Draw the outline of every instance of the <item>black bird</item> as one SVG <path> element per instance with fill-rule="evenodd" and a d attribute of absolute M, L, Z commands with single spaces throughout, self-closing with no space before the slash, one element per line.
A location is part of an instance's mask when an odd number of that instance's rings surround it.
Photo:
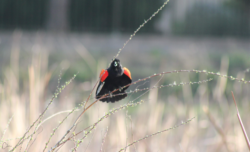
<path fill-rule="evenodd" d="M 103 68 L 100 74 L 100 81 L 98 86 L 96 90 L 96 98 L 98 99 L 102 97 L 103 95 L 108 94 L 110 94 L 108 96 L 103 98 L 99 100 L 105 102 L 110 102 L 115 103 L 113 102 L 118 101 L 126 97 L 127 95 L 125 92 L 125 90 L 130 86 L 124 87 L 132 82 L 131 74 L 129 70 L 126 67 L 122 68 L 122 66 L 119 59 L 114 59 L 111 64 L 109 68 L 105 70 Z M 113 93 L 110 93 L 115 90 L 118 89 L 120 89 Z M 117 95 L 120 94 L 122 95 Z"/>

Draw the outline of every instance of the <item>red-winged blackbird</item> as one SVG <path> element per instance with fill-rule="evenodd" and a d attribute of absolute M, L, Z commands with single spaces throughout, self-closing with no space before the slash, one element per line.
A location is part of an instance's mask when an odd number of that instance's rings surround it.
<path fill-rule="evenodd" d="M 96 91 L 96 98 L 98 99 L 102 97 L 103 95 L 108 94 L 110 94 L 102 99 L 99 99 L 104 102 L 112 102 L 118 101 L 126 97 L 127 95 L 125 92 L 125 90 L 130 86 L 125 87 L 123 86 L 130 84 L 132 81 L 131 75 L 130 71 L 126 68 L 122 68 L 122 66 L 119 59 L 114 59 L 109 68 L 105 70 L 103 68 L 100 74 L 100 81 Z M 113 91 L 117 89 L 119 89 L 112 94 L 110 93 Z M 122 95 L 117 95 L 117 94 L 121 94 Z"/>

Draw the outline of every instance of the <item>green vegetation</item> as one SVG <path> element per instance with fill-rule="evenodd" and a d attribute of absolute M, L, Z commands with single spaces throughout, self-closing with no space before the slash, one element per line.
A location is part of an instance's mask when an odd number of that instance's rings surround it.
<path fill-rule="evenodd" d="M 245 37 L 250 36 L 250 21 L 248 11 L 241 9 L 237 9 L 230 7 L 218 5 L 211 4 L 208 2 L 198 2 L 188 10 L 184 19 L 184 21 L 175 21 L 172 26 L 175 34 L 182 35 L 206 36 L 230 36 Z M 242 8 L 244 5 L 241 5 L 237 8 Z"/>
<path fill-rule="evenodd" d="M 19 29 L 26 29 L 31 30 L 44 28 L 47 15 L 48 0 L 24 0 L 20 1 L 16 0 L 1 0 L 0 3 L 0 29 L 8 30 Z"/>

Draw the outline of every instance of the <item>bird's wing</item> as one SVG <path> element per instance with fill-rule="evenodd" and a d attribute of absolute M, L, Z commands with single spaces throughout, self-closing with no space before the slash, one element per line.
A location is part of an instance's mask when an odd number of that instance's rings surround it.
<path fill-rule="evenodd" d="M 123 68 L 124 70 L 124 72 L 122 76 L 121 82 L 121 86 L 119 87 L 123 87 L 131 83 L 132 81 L 132 79 L 130 71 L 125 67 Z M 129 86 L 126 87 L 121 90 L 126 90 Z"/>
<path fill-rule="evenodd" d="M 100 81 L 102 82 L 106 81 L 105 80 L 108 76 L 109 75 L 107 70 L 102 69 L 102 71 L 100 73 Z"/>
<path fill-rule="evenodd" d="M 106 87 L 104 87 L 105 83 L 105 81 L 108 76 L 109 75 L 107 70 L 102 69 L 102 71 L 100 73 L 100 81 L 96 90 L 96 95 L 97 99 L 101 97 L 103 95 L 109 92 L 108 91 L 108 90 L 103 89 Z"/>

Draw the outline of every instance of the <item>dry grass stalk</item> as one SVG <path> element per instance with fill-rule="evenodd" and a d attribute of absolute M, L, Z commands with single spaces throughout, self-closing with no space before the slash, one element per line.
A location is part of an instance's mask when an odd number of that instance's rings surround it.
<path fill-rule="evenodd" d="M 238 119 L 242 129 L 242 131 L 244 135 L 246 142 L 249 150 L 250 152 L 250 144 L 249 139 L 247 134 L 243 123 L 241 119 L 241 118 L 237 105 L 233 92 L 231 91 L 232 96 L 236 107 Z"/>
<path fill-rule="evenodd" d="M 209 119 L 212 124 L 221 137 L 224 144 L 228 152 L 229 152 L 231 151 L 229 147 L 228 148 L 227 140 L 226 136 L 221 127 L 219 127 L 219 126 L 216 122 L 214 118 L 210 113 L 208 107 L 203 107 L 203 111 L 205 112 Z"/>
<path fill-rule="evenodd" d="M 103 151 L 103 146 L 108 132 L 108 127 L 107 127 L 103 137 L 100 151 L 101 152 Z"/>

